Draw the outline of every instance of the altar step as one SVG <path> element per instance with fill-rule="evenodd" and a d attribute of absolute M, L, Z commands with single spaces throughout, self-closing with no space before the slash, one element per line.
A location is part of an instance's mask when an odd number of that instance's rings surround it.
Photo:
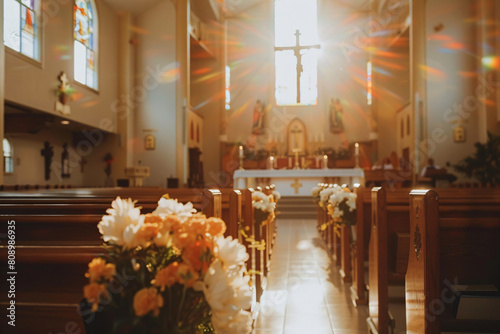
<path fill-rule="evenodd" d="M 283 196 L 279 201 L 277 207 L 278 217 L 285 219 L 316 219 L 316 206 L 311 196 Z"/>

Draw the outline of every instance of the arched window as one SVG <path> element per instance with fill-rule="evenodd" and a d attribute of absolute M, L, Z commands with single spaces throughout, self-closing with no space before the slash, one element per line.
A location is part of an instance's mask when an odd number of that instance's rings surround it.
<path fill-rule="evenodd" d="M 4 45 L 18 52 L 35 60 L 40 61 L 40 34 L 38 21 L 40 5 L 40 0 L 4 0 Z"/>
<path fill-rule="evenodd" d="M 97 18 L 94 1 L 92 0 L 75 0 L 74 11 L 74 79 L 79 82 L 91 88 L 98 89 L 97 64 L 97 45 L 98 29 Z"/>
<path fill-rule="evenodd" d="M 3 151 L 4 169 L 4 173 L 13 173 L 13 155 L 12 148 L 11 144 L 8 139 L 4 138 L 3 141 Z"/>

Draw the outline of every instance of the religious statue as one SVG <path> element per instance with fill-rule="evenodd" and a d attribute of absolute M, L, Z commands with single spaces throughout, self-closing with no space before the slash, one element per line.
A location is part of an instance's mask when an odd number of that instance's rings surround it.
<path fill-rule="evenodd" d="M 50 168 L 52 160 L 53 154 L 53 148 L 48 141 L 45 141 L 44 146 L 44 147 L 41 151 L 41 155 L 44 156 L 45 160 L 44 159 L 45 165 L 45 180 L 49 180 L 50 178 Z"/>
<path fill-rule="evenodd" d="M 331 98 L 329 109 L 330 127 L 330 131 L 333 133 L 339 133 L 343 132 L 344 128 L 343 123 L 343 109 L 339 99 L 335 99 Z"/>
<path fill-rule="evenodd" d="M 252 133 L 255 134 L 259 134 L 261 133 L 263 129 L 264 113 L 264 107 L 261 101 L 259 100 L 258 99 L 254 107 L 253 114 L 253 120 Z"/>
<path fill-rule="evenodd" d="M 69 158 L 68 145 L 67 143 L 64 143 L 63 147 L 63 151 L 61 155 L 61 177 L 64 178 L 69 178 L 70 176 Z"/>
<path fill-rule="evenodd" d="M 73 92 L 73 89 L 69 85 L 69 81 L 67 76 L 65 72 L 61 71 L 58 77 L 60 84 L 57 90 L 58 100 L 56 103 L 55 109 L 61 113 L 61 114 L 66 115 L 70 114 L 70 108 L 68 104 L 70 96 Z"/>

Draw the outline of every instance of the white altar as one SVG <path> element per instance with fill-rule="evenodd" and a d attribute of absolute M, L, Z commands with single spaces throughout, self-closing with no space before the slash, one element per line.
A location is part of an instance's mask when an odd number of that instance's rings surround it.
<path fill-rule="evenodd" d="M 255 187 L 259 185 L 256 179 L 263 178 L 267 178 L 268 184 L 274 184 L 282 196 L 310 196 L 312 188 L 318 184 L 324 182 L 328 178 L 335 178 L 339 184 L 347 184 L 351 186 L 356 183 L 363 184 L 364 178 L 364 171 L 360 168 L 343 168 L 339 169 L 286 169 L 246 170 L 240 169 L 235 171 L 233 176 L 234 182 L 234 188 L 241 189 L 251 187 Z"/>

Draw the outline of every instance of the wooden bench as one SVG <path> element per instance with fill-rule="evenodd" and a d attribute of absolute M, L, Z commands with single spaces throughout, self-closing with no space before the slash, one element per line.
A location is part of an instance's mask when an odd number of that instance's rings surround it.
<path fill-rule="evenodd" d="M 373 333 L 388 333 L 390 318 L 388 310 L 389 298 L 389 285 L 394 284 L 403 285 L 406 271 L 410 238 L 410 221 L 409 194 L 387 191 L 383 188 L 375 187 L 372 191 L 372 210 L 371 231 L 369 251 L 369 307 L 370 313 L 369 324 Z M 439 189 L 442 204 L 440 212 L 442 217 L 487 217 L 498 214 L 500 202 L 500 192 L 496 192 L 496 196 L 484 196 L 484 192 L 474 191 L 462 191 L 443 189 Z M 404 301 L 404 294 L 399 298 Z M 405 319 L 397 319 L 404 323 Z"/>
<path fill-rule="evenodd" d="M 131 189 L 119 190 L 115 193 L 108 189 L 98 189 L 94 192 L 86 188 L 84 195 L 78 191 L 48 192 L 46 196 L 40 193 L 17 193 L 13 196 L 4 192 L 0 196 L 0 214 L 5 224 L 12 219 L 16 222 L 16 304 L 19 308 L 16 330 L 23 333 L 39 332 L 40 328 L 48 328 L 47 332 L 63 332 L 68 321 L 75 322 L 79 328 L 83 328 L 82 320 L 76 311 L 83 296 L 83 286 L 89 282 L 84 276 L 89 262 L 95 257 L 103 254 L 102 242 L 97 225 L 117 195 L 139 199 L 137 204 L 143 206 L 143 213 L 154 210 L 160 197 L 167 191 L 172 198 L 178 198 L 180 202 L 191 201 L 208 216 L 221 216 L 221 195 L 218 190 L 168 189 L 157 189 L 149 191 Z M 6 268 L 7 250 L 4 245 L 0 250 L 2 267 Z M 2 322 L 0 332 L 4 332 L 8 323 Z M 5 280 L 0 283 L 2 289 L 7 289 Z M 19 316 L 31 316 L 30 322 Z M 53 316 L 45 318 L 45 314 L 53 312 Z M 1 307 L 5 307 L 6 303 L 0 303 Z M 36 323 L 44 324 L 40 327 Z"/>
<path fill-rule="evenodd" d="M 450 284 L 493 284 L 500 285 L 500 205 L 491 206 L 482 217 L 461 216 L 456 214 L 451 217 L 443 217 L 441 195 L 431 189 L 426 191 L 412 191 L 410 195 L 410 237 L 411 243 L 406 281 L 406 321 L 407 333 L 432 334 L 444 332 L 480 332 L 497 333 L 500 328 L 500 320 L 454 319 L 451 306 L 457 301 L 455 296 L 450 293 Z M 478 204 L 470 203 L 472 208 Z M 492 202 L 499 199 L 495 196 Z M 477 192 L 484 196 L 484 192 Z"/>

